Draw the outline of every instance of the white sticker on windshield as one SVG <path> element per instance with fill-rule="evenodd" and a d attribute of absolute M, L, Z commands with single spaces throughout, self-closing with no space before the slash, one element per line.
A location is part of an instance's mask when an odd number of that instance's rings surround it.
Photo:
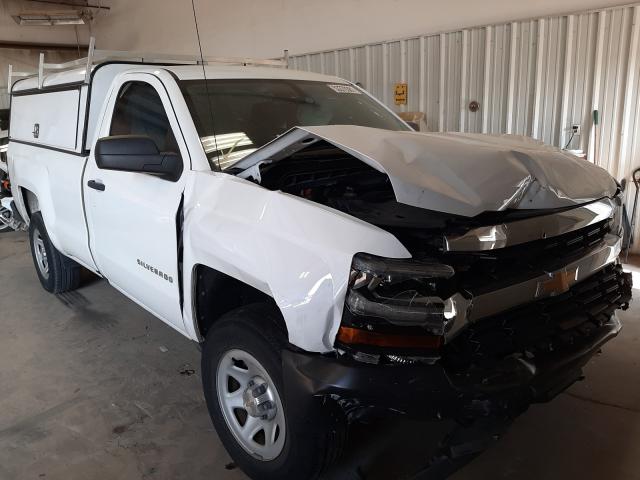
<path fill-rule="evenodd" d="M 350 85 L 340 84 L 329 84 L 328 87 L 335 91 L 335 92 L 345 94 L 361 94 L 361 91 L 360 91 L 356 88 Z"/>

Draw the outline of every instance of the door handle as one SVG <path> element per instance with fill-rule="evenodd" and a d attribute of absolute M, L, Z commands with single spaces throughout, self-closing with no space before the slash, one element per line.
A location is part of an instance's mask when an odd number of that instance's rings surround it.
<path fill-rule="evenodd" d="M 105 191 L 106 188 L 104 184 L 100 182 L 93 180 L 89 180 L 87 184 L 88 187 L 99 191 Z"/>

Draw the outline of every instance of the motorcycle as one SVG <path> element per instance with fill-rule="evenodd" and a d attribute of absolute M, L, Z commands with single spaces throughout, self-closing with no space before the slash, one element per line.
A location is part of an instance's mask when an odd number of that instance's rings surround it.
<path fill-rule="evenodd" d="M 6 159 L 6 151 L 7 147 L 6 143 L 1 142 L 0 145 L 0 233 L 11 230 L 26 230 L 26 224 L 22 221 L 20 215 L 13 212 L 17 212 L 11 192 Z"/>

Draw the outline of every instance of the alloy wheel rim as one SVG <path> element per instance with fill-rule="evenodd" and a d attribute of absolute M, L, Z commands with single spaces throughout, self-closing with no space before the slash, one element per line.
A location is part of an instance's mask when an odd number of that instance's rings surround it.
<path fill-rule="evenodd" d="M 7 221 L 11 220 L 10 219 L 10 213 L 7 209 L 3 208 L 0 208 L 0 216 L 1 216 Z M 5 222 L 0 221 L 0 231 L 2 231 L 10 229 L 9 225 L 4 223 Z"/>
<path fill-rule="evenodd" d="M 239 445 L 254 458 L 264 461 L 273 460 L 279 456 L 284 447 L 286 435 L 286 426 L 283 406 L 275 384 L 265 369 L 255 357 L 242 350 L 235 349 L 224 353 L 218 365 L 216 379 L 218 400 L 226 423 Z"/>
<path fill-rule="evenodd" d="M 44 242 L 38 229 L 34 230 L 33 242 L 33 246 L 37 264 L 41 274 L 45 279 L 49 279 L 49 264 L 46 250 Z"/>

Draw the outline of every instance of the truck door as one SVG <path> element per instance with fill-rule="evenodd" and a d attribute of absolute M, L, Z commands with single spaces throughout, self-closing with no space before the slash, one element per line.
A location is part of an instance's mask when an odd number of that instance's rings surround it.
<path fill-rule="evenodd" d="M 93 148 L 83 180 L 92 253 L 99 270 L 113 286 L 176 329 L 184 332 L 180 301 L 180 285 L 178 269 L 178 245 L 177 222 L 186 175 L 190 167 L 189 154 L 167 91 L 156 76 L 148 74 L 130 74 L 120 77 L 105 108 L 105 114 L 95 138 L 117 135 L 144 135 L 152 138 L 161 152 L 174 152 L 180 154 L 184 163 L 182 176 L 176 183 L 150 174 L 103 170 L 97 167 Z"/>

